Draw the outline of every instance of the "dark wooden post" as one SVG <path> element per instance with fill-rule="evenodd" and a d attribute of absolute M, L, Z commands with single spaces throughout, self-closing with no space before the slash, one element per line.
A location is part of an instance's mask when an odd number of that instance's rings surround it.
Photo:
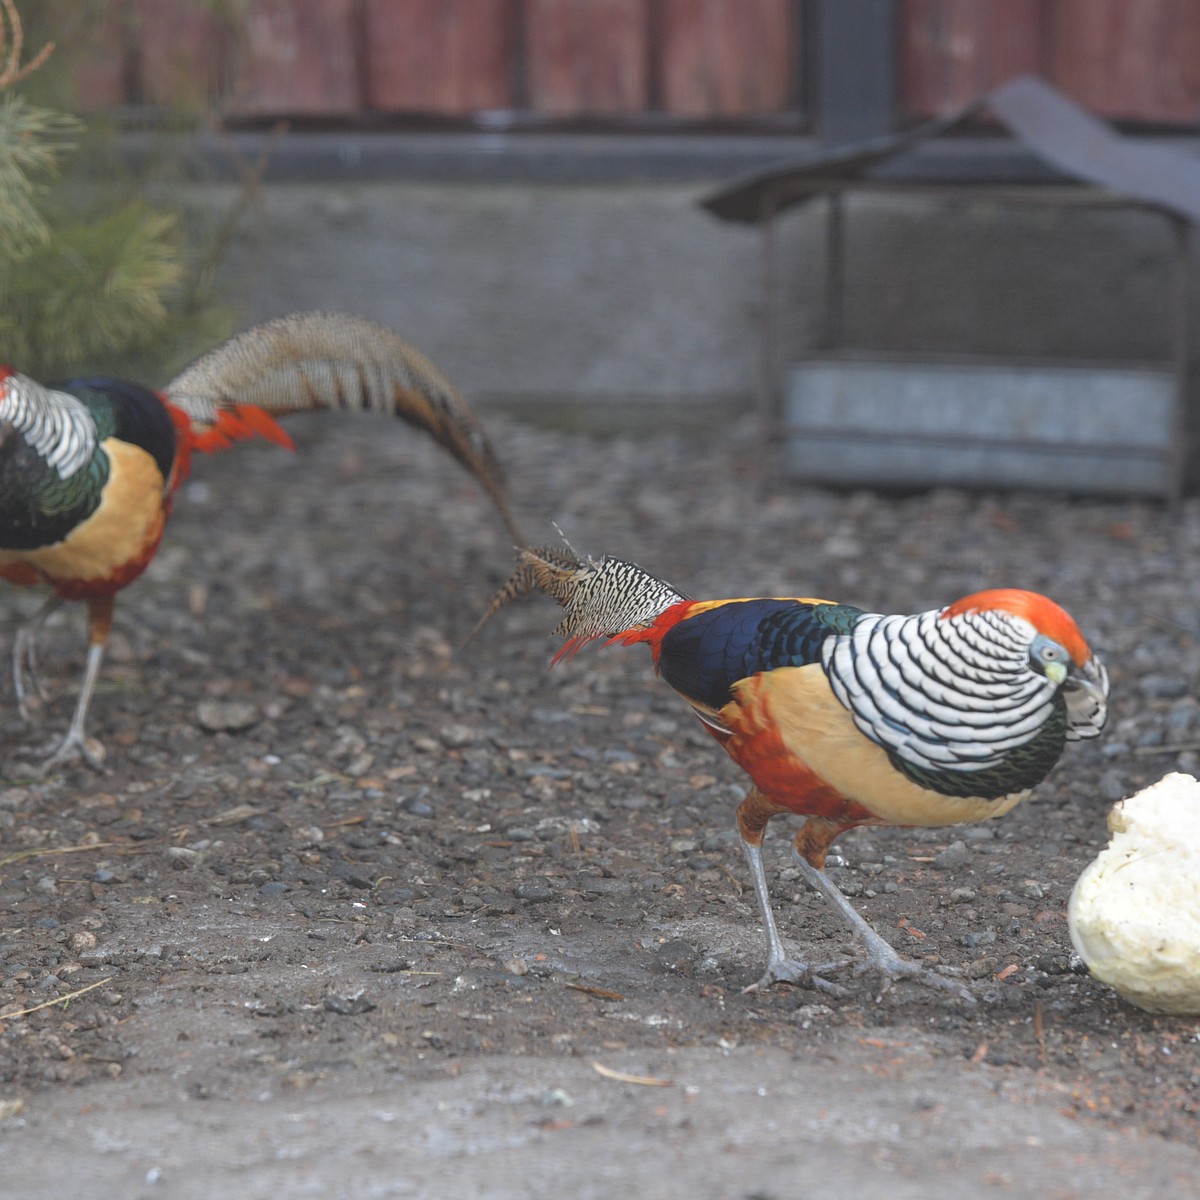
<path fill-rule="evenodd" d="M 823 144 L 830 146 L 860 141 L 891 132 L 894 118 L 896 81 L 895 0 L 810 0 L 813 55 L 810 63 L 815 79 L 816 129 Z"/>

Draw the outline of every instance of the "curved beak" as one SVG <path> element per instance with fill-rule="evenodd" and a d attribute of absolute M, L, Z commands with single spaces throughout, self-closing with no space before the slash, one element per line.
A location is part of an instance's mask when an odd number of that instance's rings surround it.
<path fill-rule="evenodd" d="M 1063 685 L 1068 711 L 1068 737 L 1077 739 L 1095 737 L 1100 733 L 1107 719 L 1107 705 L 1109 686 L 1107 671 L 1100 660 L 1093 655 L 1081 666 L 1071 665 Z"/>

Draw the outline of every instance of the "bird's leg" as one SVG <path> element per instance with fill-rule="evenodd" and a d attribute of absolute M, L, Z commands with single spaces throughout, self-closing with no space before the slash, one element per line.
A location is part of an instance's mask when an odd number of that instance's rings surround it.
<path fill-rule="evenodd" d="M 69 729 L 63 741 L 42 766 L 45 771 L 68 760 L 77 754 L 91 767 L 98 770 L 103 762 L 104 748 L 94 741 L 90 745 L 85 733 L 85 722 L 89 705 L 96 683 L 111 630 L 114 601 L 113 595 L 88 599 L 88 622 L 89 646 L 82 685 Z"/>
<path fill-rule="evenodd" d="M 750 992 L 761 990 L 777 982 L 795 983 L 838 996 L 847 994 L 845 989 L 821 977 L 818 972 L 834 970 L 848 964 L 846 960 L 816 965 L 788 957 L 773 915 L 762 857 L 761 845 L 767 821 L 777 810 L 756 789 L 752 789 L 737 811 L 738 827 L 751 875 L 768 946 L 768 960 L 763 976 L 743 990 Z"/>
<path fill-rule="evenodd" d="M 24 721 L 29 722 L 31 718 L 27 681 L 43 702 L 48 699 L 41 682 L 37 667 L 36 639 L 46 620 L 63 602 L 58 593 L 51 593 L 33 617 L 18 628 L 14 638 L 12 650 L 12 666 L 14 691 L 19 713 Z"/>
<path fill-rule="evenodd" d="M 975 998 L 963 985 L 953 980 L 902 956 L 874 930 L 868 922 L 855 910 L 846 897 L 822 869 L 815 866 L 798 850 L 794 849 L 793 853 L 806 882 L 826 899 L 865 947 L 870 965 L 892 981 L 899 978 L 909 978 L 953 993 L 972 1004 Z"/>

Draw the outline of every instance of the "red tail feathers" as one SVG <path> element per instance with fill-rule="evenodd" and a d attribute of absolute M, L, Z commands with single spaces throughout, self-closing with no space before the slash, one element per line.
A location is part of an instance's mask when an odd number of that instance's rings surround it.
<path fill-rule="evenodd" d="M 234 442 L 259 436 L 288 450 L 295 450 L 294 442 L 284 429 L 264 410 L 251 406 L 235 406 L 218 410 L 216 418 L 210 427 L 202 431 L 196 431 L 187 413 L 163 399 L 164 403 L 175 425 L 178 435 L 176 460 L 168 491 L 173 492 L 190 473 L 192 451 L 211 453 L 232 446 Z"/>
<path fill-rule="evenodd" d="M 228 448 L 236 441 L 247 440 L 257 436 L 289 450 L 295 449 L 292 439 L 282 427 L 266 411 L 253 406 L 234 406 L 218 410 L 216 418 L 210 427 L 202 431 L 191 430 L 189 439 L 192 447 L 202 453 L 209 453 Z"/>

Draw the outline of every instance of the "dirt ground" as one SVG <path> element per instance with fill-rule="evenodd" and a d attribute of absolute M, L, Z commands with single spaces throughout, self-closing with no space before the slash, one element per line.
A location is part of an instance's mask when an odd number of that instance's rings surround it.
<path fill-rule="evenodd" d="M 1073 880 L 1103 844 L 1109 804 L 1172 769 L 1200 773 L 1200 503 L 1175 524 L 1154 504 L 944 492 L 898 499 L 794 487 L 758 497 L 750 436 L 650 433 L 626 441 L 491 418 L 488 425 L 511 474 L 516 508 L 536 541 L 553 541 L 555 520 L 579 550 L 628 556 L 693 595 L 818 594 L 888 611 L 918 611 L 990 584 L 1046 590 L 1073 611 L 1113 675 L 1112 723 L 1103 742 L 1071 747 L 1037 795 L 1000 822 L 962 829 L 861 831 L 844 838 L 839 880 L 866 916 L 906 954 L 961 969 L 977 1004 L 844 971 L 845 999 L 785 986 L 745 995 L 765 961 L 761 932 L 732 821 L 742 778 L 634 650 L 592 649 L 548 673 L 557 610 L 545 599 L 509 608 L 465 650 L 458 648 L 512 561 L 505 533 L 469 479 L 409 429 L 363 418 L 300 421 L 296 456 L 250 446 L 198 464 L 157 561 L 123 597 L 90 729 L 108 748 L 102 773 L 74 766 L 41 781 L 27 771 L 28 751 L 65 727 L 83 658 L 82 614 L 58 618 L 44 637 L 42 667 L 55 695 L 32 733 L 4 700 L 0 805 L 0 1178 L 5 1196 L 690 1197 L 1141 1197 L 1194 1194 L 1200 1170 L 1200 1021 L 1149 1016 L 1129 1007 L 1072 959 L 1064 913 Z M 788 865 L 786 821 L 768 834 L 768 872 L 785 939 L 819 957 L 838 957 L 846 937 Z M 10 590 L 2 598 L 10 626 L 37 601 Z"/>

